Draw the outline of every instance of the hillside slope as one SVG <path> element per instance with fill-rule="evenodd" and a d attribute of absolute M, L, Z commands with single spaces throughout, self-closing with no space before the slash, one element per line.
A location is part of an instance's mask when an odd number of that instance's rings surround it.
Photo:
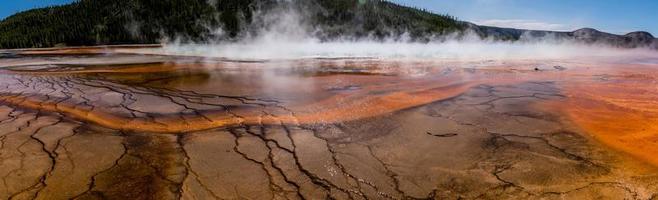
<path fill-rule="evenodd" d="M 592 29 L 582 29 L 571 32 L 563 32 L 528 30 L 482 26 L 460 21 L 448 15 L 440 15 L 413 8 L 402 6 L 382 0 L 179 0 L 81 0 L 71 4 L 32 10 L 16 14 L 0 22 L 0 49 L 64 46 L 159 43 L 163 39 L 179 39 L 196 42 L 237 40 L 256 35 L 274 23 L 289 25 L 288 29 L 297 29 L 322 40 L 371 38 L 376 39 L 405 37 L 415 41 L 429 41 L 435 37 L 449 34 L 458 38 L 467 34 L 474 33 L 482 38 L 507 41 L 538 41 L 545 40 L 597 44 L 625 48 L 645 47 L 658 49 L 658 40 L 646 32 L 635 32 L 624 35 L 616 35 L 602 32 Z M 285 14 L 298 13 L 296 22 L 287 22 Z"/>
<path fill-rule="evenodd" d="M 265 26 L 266 21 L 258 20 L 258 16 L 264 15 L 271 10 L 284 6 L 291 7 L 304 15 L 305 24 L 311 25 L 310 29 L 323 30 L 317 33 L 319 38 L 328 39 L 345 36 L 362 37 L 370 36 L 383 37 L 408 33 L 415 37 L 432 34 L 440 34 L 462 30 L 463 24 L 448 16 L 439 15 L 378 0 L 298 0 L 288 1 L 266 0 L 139 0 L 82 0 L 73 4 L 32 10 L 16 14 L 0 22 L 0 48 L 50 47 L 58 44 L 67 45 L 132 44 L 137 43 L 156 43 L 163 38 L 181 38 L 198 42 L 213 39 L 232 39 L 243 37 L 246 33 Z M 216 34 L 220 27 L 223 34 Z"/>

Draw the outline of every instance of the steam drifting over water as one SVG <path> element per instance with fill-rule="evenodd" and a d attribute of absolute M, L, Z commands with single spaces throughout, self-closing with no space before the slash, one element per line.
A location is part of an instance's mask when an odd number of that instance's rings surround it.
<path fill-rule="evenodd" d="M 314 58 L 359 58 L 429 60 L 497 60 L 520 59 L 567 59 L 588 57 L 606 58 L 625 57 L 656 57 L 655 51 L 646 49 L 620 49 L 597 45 L 587 45 L 579 42 L 557 39 L 550 34 L 539 38 L 526 35 L 522 36 L 520 40 L 514 42 L 498 41 L 491 39 L 481 38 L 474 33 L 469 32 L 435 36 L 428 42 L 416 42 L 407 34 L 399 34 L 393 37 L 383 39 L 371 37 L 356 39 L 346 36 L 342 38 L 328 41 L 319 38 L 323 31 L 308 24 L 308 11 L 303 11 L 294 5 L 294 1 L 280 1 L 279 7 L 271 9 L 267 12 L 259 11 L 253 13 L 255 19 L 249 27 L 259 27 L 252 31 L 247 31 L 247 35 L 236 41 L 214 40 L 204 43 L 185 42 L 179 39 L 165 40 L 164 48 L 150 53 L 174 55 L 212 57 L 241 60 L 288 60 Z M 212 31 L 217 38 L 223 38 L 225 33 L 221 27 L 213 27 Z"/>
<path fill-rule="evenodd" d="M 546 42 L 538 43 L 523 43 L 476 41 L 464 41 L 453 40 L 444 42 L 418 43 L 396 42 L 363 41 L 351 42 L 285 41 L 266 41 L 243 43 L 205 44 L 166 44 L 161 53 L 172 55 L 215 57 L 243 60 L 266 60 L 318 58 L 367 58 L 390 59 L 436 59 L 465 60 L 495 60 L 518 59 L 562 59 L 592 57 L 606 57 L 649 56 L 657 54 L 649 50 L 639 49 L 619 49 L 597 46 Z"/>

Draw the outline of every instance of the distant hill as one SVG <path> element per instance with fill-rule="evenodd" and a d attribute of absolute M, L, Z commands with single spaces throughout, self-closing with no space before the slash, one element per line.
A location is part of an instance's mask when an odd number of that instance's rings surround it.
<path fill-rule="evenodd" d="M 304 24 L 306 31 L 323 40 L 330 40 L 338 38 L 358 39 L 367 37 L 377 39 L 404 36 L 416 41 L 427 41 L 435 36 L 448 35 L 459 37 L 467 33 L 472 33 L 497 40 L 521 40 L 534 36 L 550 35 L 560 39 L 588 43 L 598 43 L 626 48 L 643 47 L 652 47 L 658 50 L 658 41 L 646 32 L 636 32 L 622 36 L 605 33 L 590 29 L 584 29 L 573 32 L 561 32 L 539 31 L 482 26 L 460 21 L 448 15 L 441 15 L 380 0 L 81 0 L 71 4 L 31 10 L 19 13 L 0 21 L 0 49 L 63 46 L 82 46 L 91 45 L 159 43 L 162 38 L 180 38 L 194 42 L 236 40 L 252 35 L 270 23 L 277 23 L 278 16 L 262 19 L 270 13 L 282 13 L 281 8 L 291 9 L 301 14 L 300 23 Z M 221 35 L 216 31 L 221 27 Z"/>
<path fill-rule="evenodd" d="M 530 30 L 507 28 L 484 26 L 478 26 L 474 24 L 469 24 L 467 29 L 472 31 L 483 37 L 494 38 L 502 40 L 533 40 L 537 41 L 544 40 L 556 41 L 577 42 L 588 44 L 596 44 L 622 48 L 645 48 L 658 49 L 658 39 L 654 38 L 650 33 L 641 31 L 629 33 L 625 35 L 619 35 L 602 32 L 591 28 L 584 28 L 569 32 L 550 31 Z"/>

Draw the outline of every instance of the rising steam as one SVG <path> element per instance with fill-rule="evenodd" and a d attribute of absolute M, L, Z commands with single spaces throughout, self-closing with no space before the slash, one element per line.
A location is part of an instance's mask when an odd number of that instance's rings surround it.
<path fill-rule="evenodd" d="M 597 45 L 587 45 L 577 42 L 557 39 L 549 34 L 539 38 L 528 35 L 524 35 L 519 41 L 512 42 L 498 41 L 486 38 L 481 38 L 473 33 L 466 33 L 436 36 L 428 42 L 419 42 L 412 40 L 407 33 L 384 39 L 370 37 L 355 39 L 345 37 L 329 41 L 324 41 L 316 36 L 323 30 L 310 26 L 306 20 L 308 13 L 304 13 L 295 8 L 290 2 L 284 1 L 279 6 L 267 12 L 258 11 L 253 14 L 254 20 L 251 27 L 261 26 L 254 31 L 247 32 L 246 36 L 236 41 L 214 40 L 204 43 L 189 42 L 180 39 L 166 40 L 163 49 L 151 53 L 174 55 L 213 57 L 242 60 L 284 60 L 314 58 L 366 58 L 389 59 L 494 60 L 521 59 L 564 59 L 584 57 L 607 57 L 612 58 L 622 56 L 656 56 L 654 51 L 642 49 L 619 49 Z M 219 27 L 209 27 L 212 32 L 220 35 L 225 32 Z"/>

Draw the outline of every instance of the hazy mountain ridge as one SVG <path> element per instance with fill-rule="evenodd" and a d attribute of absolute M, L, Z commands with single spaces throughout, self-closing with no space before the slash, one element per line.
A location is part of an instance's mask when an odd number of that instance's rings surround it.
<path fill-rule="evenodd" d="M 495 38 L 505 40 L 547 40 L 556 41 L 579 42 L 587 44 L 595 44 L 623 48 L 645 48 L 658 49 L 658 40 L 650 33 L 643 31 L 632 32 L 624 35 L 618 35 L 604 32 L 591 28 L 584 28 L 569 32 L 563 31 L 553 31 L 531 30 L 485 26 L 480 26 L 471 24 L 468 29 L 483 37 Z"/>
<path fill-rule="evenodd" d="M 57 45 L 77 45 L 129 44 L 159 43 L 164 39 L 179 39 L 190 42 L 227 41 L 244 39 L 268 29 L 269 25 L 273 23 L 291 24 L 284 21 L 288 16 L 276 16 L 280 13 L 287 14 L 293 12 L 299 14 L 293 23 L 301 23 L 296 27 L 282 27 L 310 34 L 314 38 L 326 41 L 339 39 L 357 40 L 365 38 L 377 40 L 389 39 L 426 42 L 435 39 L 462 39 L 474 33 L 481 38 L 506 41 L 537 41 L 546 40 L 600 44 L 625 48 L 648 47 L 658 50 L 658 40 L 646 32 L 635 32 L 624 35 L 616 35 L 597 31 L 593 29 L 582 29 L 571 32 L 540 31 L 480 26 L 471 23 L 459 21 L 449 15 L 441 15 L 380 0 L 178 0 L 159 1 L 153 0 L 82 0 L 72 4 L 32 10 L 19 13 L 0 22 L 0 48 L 50 47 Z M 287 35 L 292 30 L 285 30 Z M 271 13 L 277 13 L 274 17 Z"/>

